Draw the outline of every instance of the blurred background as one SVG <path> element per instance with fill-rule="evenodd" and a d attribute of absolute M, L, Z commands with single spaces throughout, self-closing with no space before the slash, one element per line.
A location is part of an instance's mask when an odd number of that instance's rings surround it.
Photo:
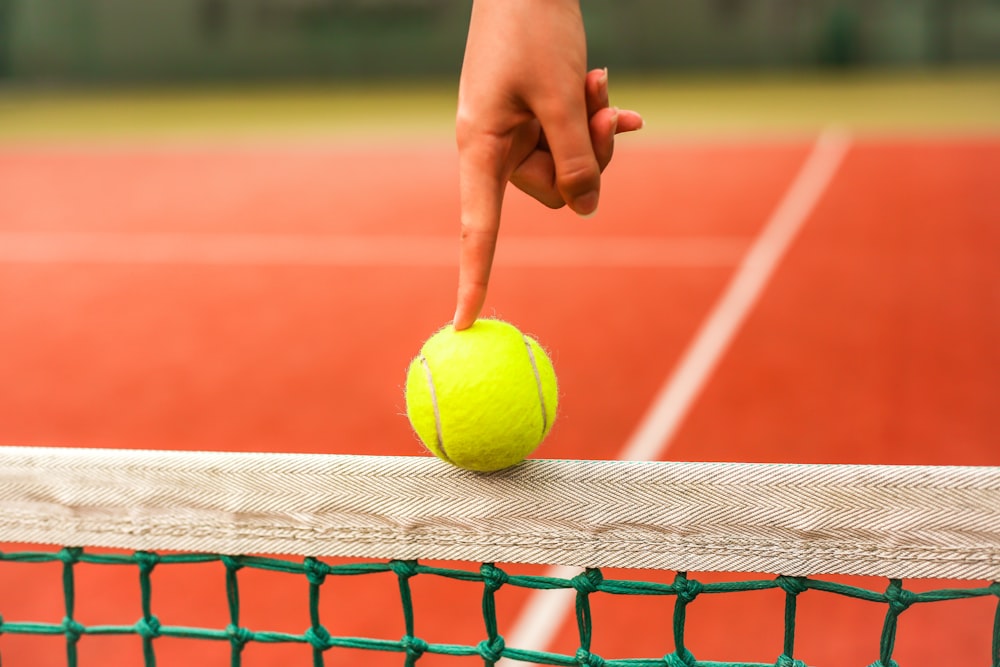
<path fill-rule="evenodd" d="M 457 182 L 453 113 L 471 0 L 0 0 L 0 377 L 16 379 L 0 384 L 0 444 L 422 454 L 402 414 L 402 373 L 423 340 L 454 312 Z M 511 194 L 505 203 L 504 235 L 526 241 L 568 241 L 569 264 L 519 264 L 515 253 L 499 256 L 487 311 L 517 322 L 554 350 L 562 388 L 560 421 L 541 455 L 547 458 L 615 458 L 806 158 L 820 130 L 835 123 L 851 130 L 852 152 L 795 250 L 668 454 L 680 460 L 998 464 L 1000 206 L 1000 0 L 583 0 L 591 67 L 609 67 L 612 104 L 642 111 L 647 128 L 622 140 L 603 182 L 601 213 L 592 225 Z M 910 612 L 896 654 L 900 664 L 986 664 L 995 600 L 974 607 Z M 818 603 L 799 626 L 803 657 L 811 664 L 871 664 L 877 655 L 882 608 Z M 690 642 L 700 659 L 773 659 L 780 644 L 781 596 L 765 612 L 721 603 Z M 220 572 L 213 570 L 156 599 L 164 622 L 222 628 L 227 622 Z M 0 584 L 4 619 L 61 621 L 59 572 L 44 582 L 4 567 Z M 84 623 L 135 623 L 139 606 L 133 573 L 125 584 L 92 574 L 75 617 Z M 303 586 L 270 579 L 247 625 L 296 633 L 306 626 Z M 722 250 L 711 257 L 628 267 L 596 261 L 587 252 L 609 240 Z M 631 625 L 651 624 L 649 655 L 661 655 L 662 615 L 615 611 L 597 649 L 609 657 L 636 654 Z M 474 607 L 440 603 L 419 618 L 426 638 L 476 642 L 483 637 Z M 340 607 L 330 623 L 343 634 L 398 638 L 376 597 Z M 6 632 L 0 645 L 5 666 L 65 664 L 63 636 L 46 643 Z M 80 647 L 105 665 L 139 664 L 136 638 L 86 637 Z M 161 641 L 162 664 L 225 663 L 226 642 L 173 646 Z M 250 665 L 285 665 L 302 646 L 254 646 Z M 411 263 L 413 238 L 441 260 Z M 219 593 L 208 605 L 190 604 L 207 582 Z M 553 646 L 576 650 L 571 620 Z M 520 598 L 504 606 L 511 619 L 520 610 Z"/>
<path fill-rule="evenodd" d="M 423 136 L 449 137 L 470 5 L 469 0 L 9 0 L 0 0 L 0 139 L 82 136 L 89 139 L 114 134 L 271 133 L 380 135 L 419 128 Z M 591 65 L 610 67 L 614 104 L 643 110 L 650 133 L 813 131 L 832 121 L 860 130 L 994 130 L 1000 111 L 1000 0 L 617 0 L 613 2 L 583 1 Z"/>
<path fill-rule="evenodd" d="M 103 0 L 0 0 L 0 80 L 5 82 L 50 83 L 250 80 L 453 76 L 458 72 L 470 2 L 466 0 Z M 691 70 L 874 66 L 928 66 L 994 63 L 1000 56 L 1000 2 L 992 0 L 674 0 L 583 1 L 593 61 L 634 72 Z"/>

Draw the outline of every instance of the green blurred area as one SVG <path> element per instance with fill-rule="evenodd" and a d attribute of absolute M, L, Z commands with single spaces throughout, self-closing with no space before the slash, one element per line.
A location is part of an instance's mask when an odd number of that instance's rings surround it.
<path fill-rule="evenodd" d="M 471 0 L 0 0 L 0 80 L 29 83 L 123 82 L 321 79 L 429 78 L 453 76 L 459 70 Z M 1000 0 L 582 0 L 593 63 L 629 73 L 721 69 L 755 70 L 813 67 L 912 66 L 1000 63 Z"/>
<path fill-rule="evenodd" d="M 456 86 L 472 0 L 0 0 L 0 137 L 1 141 L 134 138 L 253 137 L 422 138 L 448 141 L 453 132 Z M 812 132 L 832 123 L 870 132 L 999 132 L 1000 124 L 1000 0 L 583 0 L 591 66 L 609 66 L 613 104 L 642 111 L 648 123 L 642 136 Z"/>

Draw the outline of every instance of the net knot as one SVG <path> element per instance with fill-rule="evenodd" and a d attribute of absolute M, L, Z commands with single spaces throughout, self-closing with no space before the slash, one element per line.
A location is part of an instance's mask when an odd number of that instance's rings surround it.
<path fill-rule="evenodd" d="M 141 571 L 151 571 L 160 561 L 160 556 L 154 552 L 136 551 L 133 557 L 135 561 L 138 565 Z"/>
<path fill-rule="evenodd" d="M 807 581 L 805 577 L 791 577 L 782 575 L 777 577 L 775 581 L 779 587 L 787 594 L 796 596 L 808 590 Z"/>
<path fill-rule="evenodd" d="M 699 581 L 687 579 L 686 573 L 678 572 L 672 585 L 678 597 L 686 603 L 692 602 L 704 590 L 704 586 Z"/>
<path fill-rule="evenodd" d="M 583 572 L 573 577 L 571 583 L 574 589 L 579 593 L 588 594 L 596 592 L 603 581 L 603 575 L 599 569 L 588 569 Z"/>
<path fill-rule="evenodd" d="M 808 667 L 808 665 L 803 661 L 795 659 L 785 654 L 780 655 L 775 664 L 775 667 Z"/>
<path fill-rule="evenodd" d="M 242 569 L 244 566 L 241 556 L 221 555 L 221 561 L 227 569 L 236 571 Z"/>
<path fill-rule="evenodd" d="M 989 592 L 1000 599 L 1000 581 L 991 583 L 988 588 Z"/>
<path fill-rule="evenodd" d="M 62 629 L 67 638 L 67 641 L 71 643 L 77 643 L 85 631 L 85 627 L 73 619 L 65 617 L 62 623 Z"/>
<path fill-rule="evenodd" d="M 253 632 L 246 628 L 240 627 L 230 623 L 226 628 L 226 633 L 229 638 L 231 644 L 241 649 L 249 642 L 253 639 Z"/>
<path fill-rule="evenodd" d="M 428 643 L 424 640 L 418 637 L 407 635 L 401 639 L 401 644 L 405 651 L 408 657 L 414 660 L 418 659 L 428 650 Z"/>
<path fill-rule="evenodd" d="M 666 654 L 663 658 L 666 667 L 694 667 L 697 662 L 693 655 L 687 649 L 683 649 L 683 653 L 679 654 L 677 652 Z"/>
<path fill-rule="evenodd" d="M 589 651 L 583 648 L 579 648 L 576 653 L 575 658 L 576 663 L 584 667 L 603 667 L 606 663 L 605 659 L 600 656 Z"/>
<path fill-rule="evenodd" d="M 418 563 L 414 560 L 392 560 L 389 564 L 392 571 L 399 577 L 404 579 L 408 579 L 414 576 L 418 573 Z"/>
<path fill-rule="evenodd" d="M 161 623 L 154 615 L 141 619 L 134 625 L 136 633 L 144 639 L 154 639 L 160 636 Z"/>
<path fill-rule="evenodd" d="M 890 608 L 894 613 L 898 614 L 904 611 L 915 602 L 919 599 L 916 594 L 910 591 L 903 589 L 899 580 L 892 580 L 886 590 L 885 595 Z"/>
<path fill-rule="evenodd" d="M 57 553 L 57 557 L 63 564 L 74 564 L 78 563 L 83 552 L 83 549 L 79 547 L 67 547 L 62 549 Z"/>
<path fill-rule="evenodd" d="M 490 663 L 494 663 L 500 660 L 503 656 L 503 652 L 505 648 L 505 643 L 504 639 L 501 635 L 497 635 L 490 639 L 481 641 L 477 646 L 477 650 L 480 656 L 486 661 Z"/>
<path fill-rule="evenodd" d="M 313 585 L 322 585 L 327 575 L 331 572 L 331 568 L 327 564 L 312 557 L 307 557 L 303 562 L 306 577 L 309 583 Z"/>
<path fill-rule="evenodd" d="M 490 563 L 483 563 L 480 569 L 481 576 L 487 589 L 491 591 L 496 591 L 508 582 L 509 578 L 507 573 L 501 569 Z"/>
<path fill-rule="evenodd" d="M 304 636 L 307 642 L 316 650 L 325 651 L 331 648 L 333 645 L 331 637 L 327 629 L 322 626 L 313 626 L 306 631 Z"/>

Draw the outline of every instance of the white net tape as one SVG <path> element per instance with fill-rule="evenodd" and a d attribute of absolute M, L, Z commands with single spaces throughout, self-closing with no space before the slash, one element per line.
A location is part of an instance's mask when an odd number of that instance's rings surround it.
<path fill-rule="evenodd" d="M 836 574 L 1000 580 L 1000 467 L 816 465 L 533 460 L 509 470 L 485 475 L 459 470 L 430 457 L 397 457 L 0 447 L 0 541 L 235 554 L 255 553 L 645 568 L 699 571 L 765 572 L 789 575 Z"/>

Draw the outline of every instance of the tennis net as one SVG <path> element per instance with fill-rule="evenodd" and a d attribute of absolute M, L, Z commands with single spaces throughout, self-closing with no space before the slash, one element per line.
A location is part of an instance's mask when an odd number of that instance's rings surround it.
<path fill-rule="evenodd" d="M 247 645 L 283 643 L 307 645 L 314 665 L 322 665 L 342 648 L 396 654 L 405 665 L 427 664 L 430 656 L 463 656 L 490 666 L 503 659 L 554 665 L 705 667 L 760 665 L 800 667 L 809 664 L 795 654 L 797 601 L 804 592 L 815 591 L 882 604 L 882 627 L 872 666 L 891 667 L 899 616 L 913 605 L 976 598 L 997 601 L 981 663 L 1000 667 L 1000 467 L 960 467 L 623 462 L 533 460 L 509 470 L 483 475 L 455 469 L 432 458 L 0 447 L 0 543 L 53 546 L 0 551 L 2 568 L 47 563 L 60 567 L 61 617 L 43 620 L 8 617 L 0 595 L 0 657 L 6 636 L 46 635 L 63 638 L 67 665 L 80 665 L 77 646 L 92 636 L 127 635 L 141 639 L 143 665 L 157 665 L 157 643 L 165 638 L 202 639 L 228 645 L 230 665 L 242 665 Z M 784 595 L 783 634 L 772 662 L 700 662 L 686 644 L 687 609 L 697 598 L 768 590 Z M 591 599 L 605 595 L 670 597 L 669 647 L 650 657 L 610 657 L 594 651 Z M 395 578 L 403 631 L 400 639 L 337 634 L 325 624 L 320 599 L 329 581 L 379 574 Z M 577 628 L 576 650 L 561 654 L 511 642 L 498 620 L 496 594 L 511 589 L 568 592 Z M 161 623 L 153 602 L 154 580 L 165 568 L 196 563 L 222 565 L 228 618 L 214 628 Z M 428 642 L 416 630 L 412 583 L 431 579 L 475 583 L 482 615 L 480 640 L 467 643 Z M 281 572 L 301 576 L 308 587 L 308 625 L 299 633 L 247 627 L 240 612 L 248 571 Z M 77 618 L 79 568 L 106 566 L 134 568 L 140 589 L 138 620 L 127 624 L 85 624 Z M 916 592 L 904 583 L 913 578 L 959 579 L 978 583 Z M 516 574 L 504 563 L 581 567 L 579 573 Z M 673 577 L 609 578 L 603 573 L 616 567 L 671 572 Z M 689 572 L 770 573 L 774 576 L 702 582 Z M 853 586 L 826 575 L 862 575 L 886 580 L 880 589 Z"/>

